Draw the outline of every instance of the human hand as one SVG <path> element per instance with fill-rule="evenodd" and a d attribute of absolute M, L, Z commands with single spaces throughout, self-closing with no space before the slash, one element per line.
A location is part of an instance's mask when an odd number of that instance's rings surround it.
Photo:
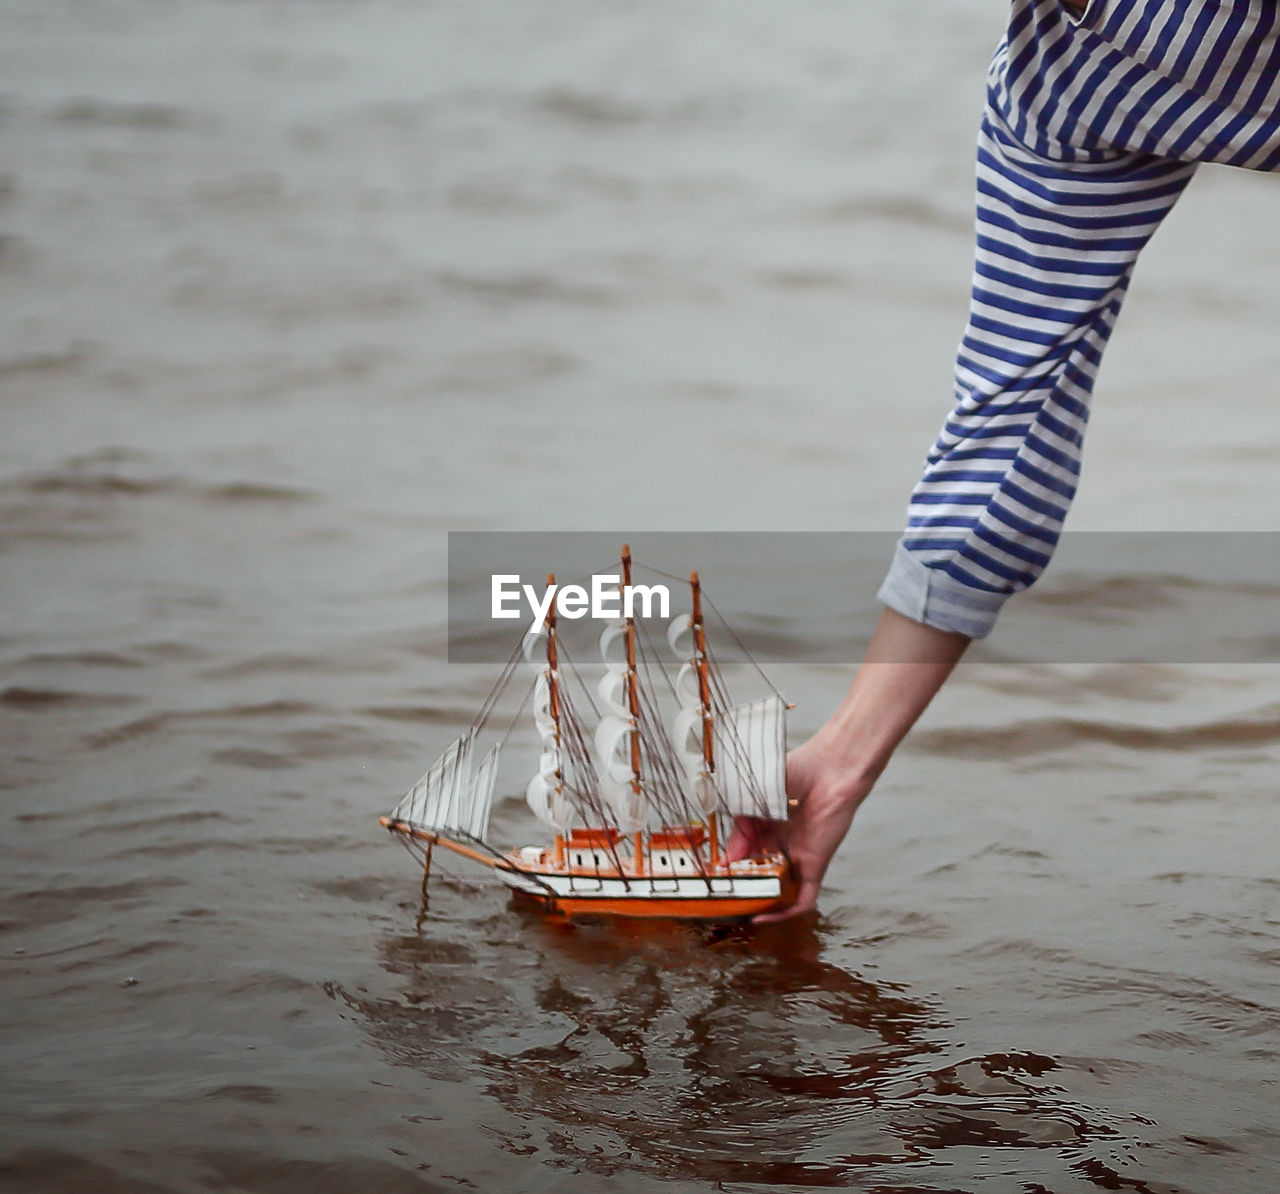
<path fill-rule="evenodd" d="M 797 887 L 794 901 L 786 907 L 754 917 L 751 923 L 763 925 L 799 916 L 815 909 L 821 882 L 835 852 L 848 831 L 856 809 L 872 788 L 870 782 L 848 767 L 838 751 L 829 750 L 817 736 L 788 754 L 786 762 L 786 782 L 791 811 L 786 822 L 753 817 L 737 817 L 726 849 L 729 862 L 780 849 L 789 856 Z"/>
<path fill-rule="evenodd" d="M 786 783 L 791 812 L 786 822 L 757 818 L 737 818 L 725 852 L 730 861 L 781 849 L 789 855 L 797 884 L 796 897 L 789 906 L 753 918 L 753 924 L 771 923 L 808 913 L 816 906 L 821 881 L 857 810 L 888 763 L 892 753 L 943 684 L 969 644 L 968 637 L 921 624 L 886 607 L 845 699 L 826 723 L 811 739 L 786 756 Z"/>

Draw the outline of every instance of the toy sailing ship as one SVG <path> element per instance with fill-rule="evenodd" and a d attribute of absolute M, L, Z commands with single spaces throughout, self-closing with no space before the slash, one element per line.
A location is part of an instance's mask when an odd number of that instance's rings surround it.
<path fill-rule="evenodd" d="M 737 815 L 785 819 L 785 702 L 778 693 L 747 704 L 732 704 L 708 644 L 697 572 L 690 576 L 692 612 L 675 618 L 668 630 L 674 682 L 631 615 L 606 624 L 599 643 L 604 672 L 593 692 L 571 661 L 558 635 L 554 603 L 549 602 L 543 628 L 525 635 L 470 730 L 450 746 L 381 824 L 422 855 L 426 877 L 436 844 L 489 868 L 517 894 L 556 914 L 711 919 L 744 917 L 787 904 L 794 895 L 787 857 L 777 852 L 730 862 L 725 855 L 726 829 Z M 530 808 L 554 833 L 553 843 L 501 851 L 486 840 L 501 743 L 482 754 L 478 736 L 523 659 L 533 669 L 532 714 L 543 752 L 525 793 Z M 623 591 L 631 584 L 631 555 L 625 546 L 621 558 Z"/>

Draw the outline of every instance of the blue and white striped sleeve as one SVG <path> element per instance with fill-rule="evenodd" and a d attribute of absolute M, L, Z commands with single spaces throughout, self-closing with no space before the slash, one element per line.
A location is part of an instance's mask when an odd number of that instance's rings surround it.
<path fill-rule="evenodd" d="M 1076 489 L 1090 398 L 1099 363 L 1121 307 L 1137 256 L 1192 177 L 1198 161 L 1213 160 L 1275 170 L 1280 146 L 1275 97 L 1260 115 L 1185 85 L 1185 75 L 1220 77 L 1245 52 L 1257 68 L 1280 66 L 1274 5 L 1266 28 L 1226 24 L 1219 44 L 1204 38 L 1205 9 L 1259 10 L 1246 0 L 1093 0 L 1083 24 L 1056 0 L 1016 0 L 1010 29 L 993 62 L 978 147 L 976 255 L 968 323 L 956 359 L 954 407 L 932 448 L 910 502 L 907 524 L 879 598 L 912 620 L 979 639 L 990 632 L 1007 597 L 1035 582 L 1050 560 Z M 1177 65 L 1184 81 L 1170 79 L 1169 65 Z"/>

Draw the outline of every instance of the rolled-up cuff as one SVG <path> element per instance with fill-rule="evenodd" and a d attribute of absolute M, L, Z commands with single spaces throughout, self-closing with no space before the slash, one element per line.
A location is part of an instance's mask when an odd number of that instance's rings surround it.
<path fill-rule="evenodd" d="M 984 638 L 991 633 L 1001 609 L 1010 594 L 978 589 L 960 584 L 943 572 L 929 567 L 909 551 L 899 542 L 890 569 L 877 595 L 879 601 L 907 618 L 938 629 L 978 639 Z"/>

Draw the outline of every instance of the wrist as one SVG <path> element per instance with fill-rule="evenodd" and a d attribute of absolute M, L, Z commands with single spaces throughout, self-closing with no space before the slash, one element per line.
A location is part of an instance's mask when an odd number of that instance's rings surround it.
<path fill-rule="evenodd" d="M 891 750 L 875 750 L 864 737 L 856 732 L 844 730 L 834 718 L 793 752 L 801 769 L 816 779 L 820 774 L 823 787 L 829 790 L 842 802 L 859 803 L 870 791 L 889 761 Z"/>
<path fill-rule="evenodd" d="M 841 748 L 831 748 L 829 756 L 829 768 L 837 786 L 847 795 L 860 797 L 866 795 L 879 780 L 890 759 L 890 752 L 876 752 L 866 748 L 859 748 L 856 744 L 851 748 L 847 745 Z"/>

